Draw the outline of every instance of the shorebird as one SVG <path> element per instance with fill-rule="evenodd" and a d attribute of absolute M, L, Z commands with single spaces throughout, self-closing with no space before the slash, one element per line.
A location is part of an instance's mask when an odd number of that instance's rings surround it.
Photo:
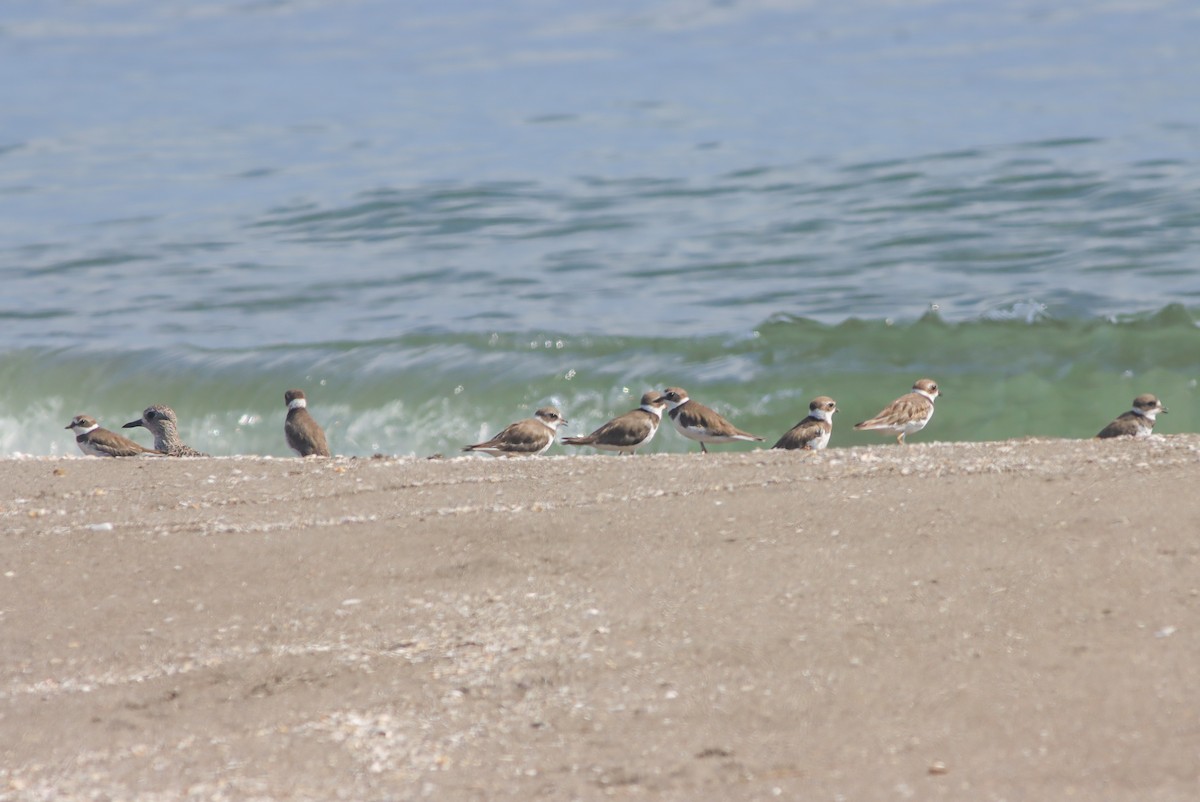
<path fill-rule="evenodd" d="M 493 456 L 510 456 L 539 455 L 545 452 L 554 441 L 555 435 L 559 426 L 568 423 L 562 416 L 558 409 L 552 406 L 547 406 L 536 410 L 534 417 L 512 423 L 491 439 L 483 442 L 463 447 L 462 451 L 487 453 Z"/>
<path fill-rule="evenodd" d="M 154 448 L 170 456 L 179 457 L 205 457 L 210 456 L 183 443 L 178 433 L 176 412 L 167 405 L 152 405 L 143 411 L 141 418 L 124 424 L 122 428 L 144 427 L 154 435 Z"/>
<path fill-rule="evenodd" d="M 1152 432 L 1158 414 L 1165 414 L 1169 412 L 1154 394 L 1141 394 L 1133 400 L 1131 409 L 1119 416 L 1098 433 L 1095 437 L 1103 439 L 1119 437 L 1129 437 L 1140 438 L 1149 436 Z"/>
<path fill-rule="evenodd" d="M 84 455 L 103 457 L 120 457 L 139 456 L 144 454 L 163 455 L 162 452 L 146 448 L 131 440 L 101 427 L 92 416 L 81 414 L 74 417 L 65 428 L 75 432 L 77 445 Z"/>
<path fill-rule="evenodd" d="M 288 408 L 284 429 L 286 441 L 289 447 L 302 457 L 314 456 L 331 457 L 324 431 L 307 410 L 307 401 L 304 392 L 298 389 L 290 389 L 285 392 L 285 402 Z"/>
<path fill-rule="evenodd" d="M 836 402 L 828 396 L 819 396 L 811 401 L 809 407 L 809 415 L 784 434 L 772 448 L 781 449 L 820 450 L 826 448 L 831 437 L 833 416 L 837 410 Z"/>
<path fill-rule="evenodd" d="M 563 444 L 582 446 L 591 446 L 597 449 L 615 451 L 623 455 L 635 454 L 638 448 L 649 443 L 656 434 L 667 402 L 661 395 L 655 392 L 646 392 L 641 398 L 639 407 L 607 422 L 586 436 L 566 437 L 561 440 Z"/>
<path fill-rule="evenodd" d="M 854 426 L 854 430 L 875 430 L 897 435 L 897 442 L 904 445 L 906 435 L 917 432 L 924 428 L 933 416 L 935 400 L 941 395 L 938 386 L 932 379 L 924 378 L 915 382 L 911 392 L 895 400 L 875 416 Z"/>
<path fill-rule="evenodd" d="M 662 397 L 669 405 L 669 416 L 676 429 L 686 437 L 699 442 L 703 453 L 707 453 L 706 443 L 727 443 L 737 441 L 762 441 L 763 438 L 738 429 L 727 420 L 712 409 L 690 399 L 686 390 L 678 387 L 669 387 L 664 390 Z"/>

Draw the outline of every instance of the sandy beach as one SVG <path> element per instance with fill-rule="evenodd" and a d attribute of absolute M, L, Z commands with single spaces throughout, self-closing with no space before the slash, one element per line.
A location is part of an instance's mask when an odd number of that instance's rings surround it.
<path fill-rule="evenodd" d="M 1200 436 L 1182 435 L 1142 442 L 1045 440 L 865 447 L 813 453 L 756 451 L 639 457 L 555 456 L 531 459 L 14 459 L 0 462 L 0 800 L 355 799 L 526 800 L 535 799 L 1194 800 L 1200 787 L 1200 540 Z"/>

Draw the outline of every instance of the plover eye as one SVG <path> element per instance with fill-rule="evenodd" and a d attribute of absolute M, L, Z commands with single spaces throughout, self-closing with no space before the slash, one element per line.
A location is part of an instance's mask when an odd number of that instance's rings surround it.
<path fill-rule="evenodd" d="M 156 415 L 156 411 L 150 410 L 152 411 L 148 411 L 146 415 L 147 419 L 151 420 L 155 419 Z"/>

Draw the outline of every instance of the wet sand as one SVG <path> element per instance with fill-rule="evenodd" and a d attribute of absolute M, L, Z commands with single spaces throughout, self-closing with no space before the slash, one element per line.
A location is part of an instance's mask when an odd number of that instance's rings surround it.
<path fill-rule="evenodd" d="M 1200 538 L 1200 436 L 1169 436 L 1146 442 L 1033 440 L 783 452 L 524 459 L 22 459 L 0 461 L 0 799 L 715 799 L 1193 800 L 1200 788 Z"/>

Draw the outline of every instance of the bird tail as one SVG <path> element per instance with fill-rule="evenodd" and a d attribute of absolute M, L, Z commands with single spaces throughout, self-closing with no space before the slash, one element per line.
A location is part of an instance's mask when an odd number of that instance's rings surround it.
<path fill-rule="evenodd" d="M 577 436 L 573 437 L 564 437 L 559 441 L 563 444 L 580 446 L 585 445 L 591 445 L 593 441 L 590 437 L 582 436 Z"/>

